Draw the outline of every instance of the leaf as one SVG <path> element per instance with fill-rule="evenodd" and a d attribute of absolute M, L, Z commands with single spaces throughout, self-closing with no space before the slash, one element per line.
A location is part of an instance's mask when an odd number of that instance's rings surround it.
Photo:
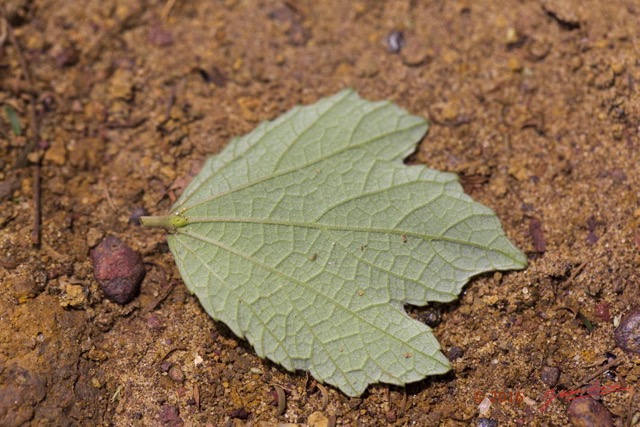
<path fill-rule="evenodd" d="M 295 108 L 273 121 L 260 124 L 253 132 L 234 140 L 219 154 L 209 159 L 166 217 L 145 217 L 142 224 L 170 229 L 168 241 L 186 285 L 196 295 L 209 315 L 224 322 L 236 334 L 249 340 L 259 356 L 273 360 L 289 370 L 308 370 L 317 380 L 333 384 L 349 396 L 362 395 L 368 384 L 380 382 L 402 385 L 451 369 L 429 327 L 405 314 L 404 304 L 426 305 L 428 301 L 452 301 L 470 277 L 486 271 L 524 268 L 527 258 L 508 241 L 494 212 L 465 196 L 456 176 L 419 166 L 405 166 L 401 160 L 411 153 L 428 128 L 427 122 L 387 102 L 368 102 L 351 91 L 344 91 L 309 106 Z"/>
<path fill-rule="evenodd" d="M 11 105 L 5 104 L 4 109 L 6 115 L 9 120 L 13 134 L 17 136 L 20 136 L 22 132 L 20 120 L 15 109 Z"/>

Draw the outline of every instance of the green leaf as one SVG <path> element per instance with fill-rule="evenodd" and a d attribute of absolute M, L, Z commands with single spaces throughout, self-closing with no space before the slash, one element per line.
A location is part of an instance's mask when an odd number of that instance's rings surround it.
<path fill-rule="evenodd" d="M 4 110 L 10 123 L 12 131 L 16 136 L 20 136 L 22 132 L 20 120 L 15 109 L 11 105 L 5 104 L 4 106 Z"/>
<path fill-rule="evenodd" d="M 234 140 L 219 154 L 209 159 L 166 217 L 143 217 L 143 224 L 170 229 L 168 241 L 186 285 L 195 293 L 209 315 L 226 323 L 236 335 L 246 338 L 259 354 L 291 370 L 308 370 L 317 380 L 333 384 L 349 396 L 362 395 L 368 384 L 380 382 L 402 385 L 451 369 L 429 327 L 405 314 L 404 304 L 426 305 L 428 301 L 452 301 L 470 277 L 486 271 L 524 268 L 527 258 L 508 241 L 494 212 L 465 196 L 456 176 L 419 166 L 405 166 L 401 160 L 412 152 L 428 128 L 428 123 L 388 102 L 368 102 L 352 91 L 344 91 L 309 106 L 295 108 L 273 121 L 260 124 L 253 132 Z"/>

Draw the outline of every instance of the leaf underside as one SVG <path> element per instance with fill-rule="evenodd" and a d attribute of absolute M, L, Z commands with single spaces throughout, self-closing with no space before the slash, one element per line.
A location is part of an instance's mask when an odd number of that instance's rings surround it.
<path fill-rule="evenodd" d="M 253 132 L 231 141 L 221 153 L 210 158 L 171 210 L 180 214 L 180 225 L 167 239 L 186 285 L 199 299 L 208 314 L 251 343 L 259 356 L 268 358 L 290 370 L 306 370 L 319 381 L 334 385 L 349 396 L 361 395 L 370 383 L 382 382 L 401 385 L 448 371 L 450 366 L 430 328 L 406 315 L 404 304 L 426 305 L 428 301 L 452 301 L 471 277 L 481 272 L 524 268 L 527 258 L 508 241 L 494 212 L 465 196 L 456 176 L 420 166 L 405 166 L 402 162 L 428 130 L 428 123 L 388 102 L 370 102 L 347 90 L 306 107 L 297 107 L 273 121 L 260 124 Z"/>

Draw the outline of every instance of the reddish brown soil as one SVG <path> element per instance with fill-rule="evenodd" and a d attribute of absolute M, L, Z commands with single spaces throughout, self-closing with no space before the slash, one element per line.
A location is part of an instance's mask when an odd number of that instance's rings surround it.
<path fill-rule="evenodd" d="M 9 0 L 5 10 L 33 77 L 33 88 L 23 78 L 19 56 L 8 38 L 0 50 L 0 103 L 15 110 L 23 128 L 18 136 L 12 132 L 5 106 L 0 113 L 0 425 L 274 425 L 285 422 L 305 423 L 316 410 L 340 425 L 479 425 L 483 416 L 504 425 L 567 425 L 567 399 L 555 399 L 546 407 L 550 366 L 561 369 L 557 390 L 574 390 L 585 383 L 630 386 L 640 377 L 639 359 L 617 348 L 612 335 L 617 321 L 639 299 L 640 223 L 640 105 L 637 87 L 640 83 L 640 5 L 635 1 L 366 1 L 194 0 L 190 1 L 94 0 L 85 1 Z M 162 233 L 128 224 L 132 210 L 142 207 L 153 213 L 164 213 L 207 156 L 216 153 L 231 139 L 301 103 L 308 104 L 350 86 L 369 99 L 390 99 L 412 112 L 429 118 L 433 126 L 412 161 L 458 173 L 471 196 L 495 210 L 512 240 L 531 256 L 527 270 L 481 277 L 470 283 L 457 303 L 435 307 L 443 316 L 435 331 L 447 355 L 458 355 L 451 373 L 406 387 L 372 386 L 361 399 L 350 399 L 330 387 L 325 407 L 322 394 L 303 373 L 292 374 L 257 358 L 250 347 L 207 316 L 182 283 Z M 114 235 L 143 254 L 147 272 L 140 297 L 124 307 L 105 300 L 94 278 L 89 252 L 105 235 Z M 630 425 L 640 414 L 627 389 L 600 396 L 617 425 Z M 30 240 L 34 225 L 34 162 L 42 154 L 42 245 L 36 249 Z M 25 168 L 13 169 L 30 138 L 29 90 L 34 94 L 41 143 Z M 285 415 L 276 416 L 272 383 L 290 390 Z M 399 53 L 390 52 L 388 37 L 402 31 L 405 44 Z M 479 412 L 479 403 L 487 396 L 495 398 L 485 414 Z M 614 357 L 618 365 L 607 373 L 598 371 Z M 420 318 L 429 309 L 411 311 Z"/>

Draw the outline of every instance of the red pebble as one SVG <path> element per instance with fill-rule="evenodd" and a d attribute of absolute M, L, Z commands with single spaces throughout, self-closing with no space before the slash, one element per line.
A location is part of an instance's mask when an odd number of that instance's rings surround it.
<path fill-rule="evenodd" d="M 611 321 L 610 308 L 609 304 L 605 302 L 604 303 L 600 303 L 596 304 L 595 309 L 595 315 L 601 320 L 607 322 Z"/>
<path fill-rule="evenodd" d="M 138 294 L 140 289 L 140 285 L 145 274 L 145 270 L 141 255 L 113 236 L 107 236 L 98 246 L 91 251 L 91 257 L 93 264 L 94 275 L 106 297 L 112 301 L 121 304 L 125 304 L 133 300 Z"/>

